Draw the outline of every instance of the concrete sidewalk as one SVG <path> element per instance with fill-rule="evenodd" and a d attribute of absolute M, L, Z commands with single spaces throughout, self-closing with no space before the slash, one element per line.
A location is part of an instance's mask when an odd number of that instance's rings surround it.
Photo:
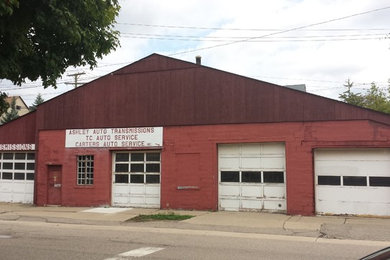
<path fill-rule="evenodd" d="M 297 236 L 316 237 L 336 239 L 349 239 L 383 241 L 388 241 L 390 247 L 390 218 L 370 218 L 347 216 L 291 216 L 282 214 L 251 212 L 231 212 L 221 211 L 217 212 L 201 211 L 169 210 L 148 209 L 136 208 L 98 208 L 76 207 L 37 207 L 32 205 L 5 203 L 0 203 L 0 221 L 39 221 L 51 223 L 85 224 L 98 225 L 128 225 L 167 228 L 210 230 L 251 233 L 273 234 Z M 193 215 L 194 217 L 190 219 L 182 221 L 168 221 L 134 222 L 128 220 L 141 214 L 172 213 L 178 214 Z"/>

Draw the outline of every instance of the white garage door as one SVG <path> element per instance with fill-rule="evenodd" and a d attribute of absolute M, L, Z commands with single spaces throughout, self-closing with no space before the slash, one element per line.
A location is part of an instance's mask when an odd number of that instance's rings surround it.
<path fill-rule="evenodd" d="M 34 183 L 35 153 L 17 152 L 5 152 L 0 154 L 0 201 L 3 202 L 32 203 L 33 203 Z"/>
<path fill-rule="evenodd" d="M 138 152 L 117 152 L 113 154 L 113 177 L 112 204 L 116 206 L 143 207 L 150 208 L 160 208 L 160 152 L 156 151 Z"/>
<path fill-rule="evenodd" d="M 384 215 L 390 215 L 390 149 L 319 149 L 315 151 L 316 213 L 344 214 Z"/>
<path fill-rule="evenodd" d="M 284 212 L 286 209 L 286 192 L 285 159 L 285 147 L 283 143 L 253 143 L 249 144 L 224 144 L 218 146 L 219 162 L 219 210 L 239 211 L 254 210 L 263 210 Z"/>

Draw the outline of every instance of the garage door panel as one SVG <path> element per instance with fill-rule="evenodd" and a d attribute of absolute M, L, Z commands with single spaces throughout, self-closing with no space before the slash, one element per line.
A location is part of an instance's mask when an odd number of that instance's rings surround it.
<path fill-rule="evenodd" d="M 261 153 L 264 155 L 268 154 L 269 155 L 284 155 L 285 153 L 285 147 L 284 143 L 262 143 L 261 146 Z"/>
<path fill-rule="evenodd" d="M 220 159 L 221 169 L 239 169 L 240 165 L 240 161 L 239 158 L 233 157 L 224 157 Z"/>
<path fill-rule="evenodd" d="M 265 200 L 264 203 L 264 209 L 269 210 L 277 211 L 286 210 L 286 201 L 284 200 Z"/>
<path fill-rule="evenodd" d="M 240 207 L 240 201 L 237 199 L 221 199 L 220 202 L 220 208 L 224 210 L 234 211 L 238 211 Z"/>
<path fill-rule="evenodd" d="M 285 147 L 283 143 L 257 143 L 249 144 L 245 144 L 223 145 L 218 145 L 219 171 L 219 208 L 222 210 L 231 210 L 235 211 L 244 210 L 256 210 L 285 211 L 286 207 L 285 196 L 286 192 L 285 177 Z M 284 177 L 279 179 L 269 175 L 274 172 L 278 174 L 282 173 Z M 265 204 L 268 200 L 273 200 L 266 208 Z M 226 155 L 227 151 L 231 154 L 235 154 L 235 157 Z M 267 193 L 268 197 L 264 195 Z M 281 182 L 280 184 L 275 182 Z"/>
<path fill-rule="evenodd" d="M 120 206 L 139 207 L 160 208 L 160 182 L 161 178 L 160 174 L 161 164 L 161 156 L 159 151 L 121 151 L 113 153 L 113 168 L 112 166 L 113 175 L 112 204 Z"/>
<path fill-rule="evenodd" d="M 265 186 L 264 189 L 264 196 L 267 198 L 285 198 L 286 196 L 286 191 L 285 186 Z"/>
<path fill-rule="evenodd" d="M 29 152 L 13 151 L 8 151 L 4 153 L 0 153 L 0 202 L 33 203 L 34 185 L 34 180 L 33 180 L 35 164 L 34 153 L 30 151 Z"/>
<path fill-rule="evenodd" d="M 263 209 L 263 201 L 259 200 L 247 199 L 241 199 L 241 209 L 246 210 L 254 210 Z"/>
<path fill-rule="evenodd" d="M 259 159 L 260 158 L 247 158 L 243 157 L 242 159 L 241 157 L 241 161 L 240 168 L 243 169 L 259 169 L 261 167 L 261 163 Z"/>
<path fill-rule="evenodd" d="M 252 197 L 259 198 L 263 197 L 263 187 L 261 186 L 242 186 L 241 189 L 241 196 L 246 197 Z"/>
<path fill-rule="evenodd" d="M 264 169 L 270 170 L 277 169 L 284 169 L 285 167 L 285 159 L 283 158 L 261 158 L 260 161 L 261 168 Z"/>
<path fill-rule="evenodd" d="M 237 196 L 237 198 L 240 194 L 240 187 L 235 185 L 220 185 L 219 191 L 221 196 Z"/>
<path fill-rule="evenodd" d="M 390 187 L 388 187 L 388 179 L 383 177 L 390 177 L 390 149 L 337 149 L 315 150 L 315 157 L 316 191 L 316 212 L 321 213 L 342 214 L 390 215 Z M 341 181 L 332 183 L 324 181 L 318 182 L 318 180 L 325 180 L 326 176 L 339 176 Z"/>

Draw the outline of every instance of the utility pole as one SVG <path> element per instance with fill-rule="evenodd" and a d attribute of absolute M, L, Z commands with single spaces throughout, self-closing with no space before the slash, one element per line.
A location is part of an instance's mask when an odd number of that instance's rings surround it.
<path fill-rule="evenodd" d="M 84 72 L 77 72 L 79 73 L 69 74 L 66 76 L 70 76 L 74 77 L 74 82 L 65 82 L 66 85 L 74 85 L 74 88 L 77 88 L 79 84 L 85 84 L 81 82 L 78 82 L 79 77 L 84 74 L 86 73 Z"/>

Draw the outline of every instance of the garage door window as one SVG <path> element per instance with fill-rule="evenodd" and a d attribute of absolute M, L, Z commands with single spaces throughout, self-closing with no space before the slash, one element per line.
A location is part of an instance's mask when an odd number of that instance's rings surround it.
<path fill-rule="evenodd" d="M 284 172 L 282 171 L 228 171 L 221 171 L 221 182 L 254 183 L 284 183 Z"/>
<path fill-rule="evenodd" d="M 376 176 L 334 176 L 320 175 L 318 176 L 317 177 L 318 185 L 322 185 L 343 186 L 361 186 L 382 187 L 390 187 L 390 177 Z"/>
<path fill-rule="evenodd" d="M 114 179 L 116 183 L 132 183 L 137 184 L 160 183 L 160 152 L 120 152 L 115 154 Z"/>
<path fill-rule="evenodd" d="M 6 153 L 0 153 L 0 179 L 7 180 L 25 180 L 32 181 L 34 180 L 35 158 L 35 153 L 19 153 L 21 152 L 13 153 L 8 152 Z"/>

